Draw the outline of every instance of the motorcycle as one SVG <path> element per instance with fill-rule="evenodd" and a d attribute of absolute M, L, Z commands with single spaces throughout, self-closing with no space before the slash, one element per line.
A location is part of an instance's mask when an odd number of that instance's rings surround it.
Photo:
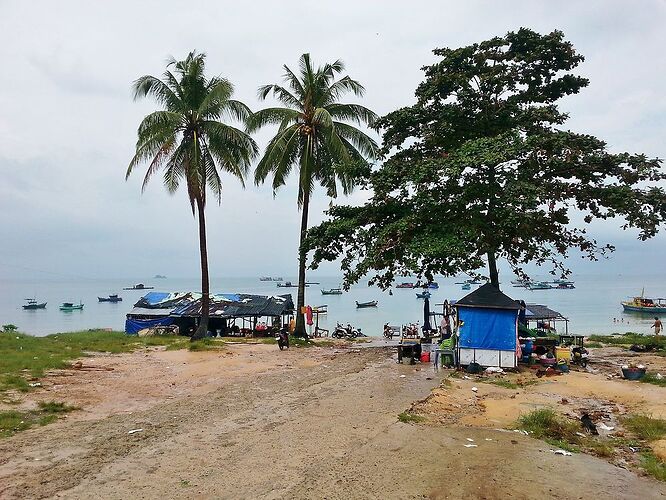
<path fill-rule="evenodd" d="M 587 367 L 589 354 L 587 350 L 583 347 L 578 346 L 572 349 L 572 363 L 580 366 L 583 368 Z"/>
<path fill-rule="evenodd" d="M 282 350 L 286 347 L 287 348 L 289 348 L 289 343 L 288 334 L 285 330 L 281 330 L 276 337 L 276 339 L 279 349 Z"/>
<path fill-rule="evenodd" d="M 333 338 L 344 339 L 352 339 L 360 337 L 365 337 L 360 328 L 356 329 L 349 324 L 343 326 L 338 322 L 335 329 L 331 335 Z"/>

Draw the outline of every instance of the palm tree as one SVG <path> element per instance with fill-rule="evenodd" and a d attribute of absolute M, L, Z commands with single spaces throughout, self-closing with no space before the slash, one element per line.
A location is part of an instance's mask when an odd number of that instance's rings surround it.
<path fill-rule="evenodd" d="M 133 85 L 134 100 L 152 95 L 163 109 L 148 114 L 139 125 L 136 152 L 129 165 L 126 175 L 126 180 L 137 165 L 144 163 L 148 164 L 142 187 L 142 193 L 152 175 L 162 170 L 164 186 L 170 194 L 175 193 L 181 182 L 185 181 L 193 215 L 198 217 L 202 288 L 202 310 L 200 323 L 192 339 L 203 338 L 207 332 L 210 302 L 209 279 L 206 236 L 205 207 L 208 187 L 219 205 L 221 198 L 222 182 L 220 174 L 225 171 L 239 178 L 244 186 L 244 178 L 252 161 L 258 155 L 258 148 L 250 136 L 244 131 L 224 123 L 223 119 L 232 119 L 244 123 L 251 114 L 250 109 L 242 103 L 231 99 L 234 87 L 228 80 L 218 77 L 207 78 L 204 73 L 205 67 L 205 54 L 193 51 L 182 61 L 170 59 L 162 79 L 147 75 L 136 80 Z"/>
<path fill-rule="evenodd" d="M 299 240 L 299 262 L 296 335 L 306 337 L 304 318 L 300 313 L 305 301 L 305 276 L 307 252 L 303 244 L 307 231 L 309 202 L 316 182 L 324 187 L 331 198 L 337 197 L 338 182 L 344 193 L 349 194 L 354 186 L 354 179 L 349 167 L 354 164 L 363 163 L 376 157 L 378 148 L 374 140 L 351 124 L 370 124 L 378 118 L 372 111 L 358 104 L 345 104 L 339 102 L 340 97 L 349 92 L 360 97 L 364 92 L 364 86 L 347 76 L 336 80 L 336 76 L 344 70 L 344 64 L 339 61 L 314 69 L 308 53 L 300 57 L 298 75 L 285 65 L 283 79 L 287 86 L 267 85 L 259 88 L 259 98 L 263 100 L 271 93 L 283 106 L 264 109 L 252 115 L 248 121 L 248 132 L 253 132 L 268 124 L 278 124 L 277 134 L 272 138 L 256 168 L 254 181 L 258 184 L 263 183 L 270 173 L 274 192 L 285 183 L 293 168 L 297 168 L 299 177 L 298 205 L 302 212 Z"/>

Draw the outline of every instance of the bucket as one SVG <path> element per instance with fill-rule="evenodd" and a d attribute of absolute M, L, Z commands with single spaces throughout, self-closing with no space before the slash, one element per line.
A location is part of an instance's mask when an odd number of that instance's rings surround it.
<path fill-rule="evenodd" d="M 565 360 L 566 362 L 570 362 L 571 360 L 571 352 L 569 347 L 561 347 L 559 346 L 555 348 L 555 356 L 557 361 L 561 360 Z"/>
<path fill-rule="evenodd" d="M 430 352 L 428 351 L 424 351 L 423 353 L 422 351 L 421 357 L 420 359 L 422 363 L 430 363 Z"/>

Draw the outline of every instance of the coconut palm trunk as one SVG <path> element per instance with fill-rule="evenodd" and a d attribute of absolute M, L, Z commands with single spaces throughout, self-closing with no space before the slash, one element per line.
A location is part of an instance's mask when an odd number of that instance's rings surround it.
<path fill-rule="evenodd" d="M 192 338 L 194 340 L 205 338 L 208 330 L 210 302 L 210 290 L 206 232 L 205 209 L 205 204 L 201 196 L 197 196 L 196 202 L 198 219 L 199 233 L 200 260 L 201 268 L 201 288 L 202 292 L 201 309 L 201 315 L 200 322 L 197 329 Z"/>
<path fill-rule="evenodd" d="M 304 241 L 307 233 L 308 225 L 308 218 L 310 195 L 306 194 L 303 199 L 302 211 L 301 218 L 302 216 L 299 238 L 299 258 L 298 281 L 298 287 L 296 313 L 296 321 L 294 335 L 298 337 L 308 338 L 305 325 L 305 319 L 301 309 L 305 306 L 306 270 L 307 253 L 304 245 Z"/>

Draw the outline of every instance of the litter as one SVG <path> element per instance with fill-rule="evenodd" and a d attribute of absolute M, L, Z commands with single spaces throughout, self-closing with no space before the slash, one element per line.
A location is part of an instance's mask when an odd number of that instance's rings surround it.
<path fill-rule="evenodd" d="M 42 384 L 38 382 L 33 382 L 35 383 L 29 383 L 28 385 L 31 387 L 41 387 L 42 385 Z"/>
<path fill-rule="evenodd" d="M 580 432 L 576 432 L 576 435 L 580 437 L 587 437 L 586 435 Z"/>
<path fill-rule="evenodd" d="M 140 429 L 134 429 L 129 431 L 128 434 L 131 434 L 129 435 L 136 433 L 141 432 L 145 429 L 142 428 L 138 428 Z"/>
<path fill-rule="evenodd" d="M 614 430 L 615 427 L 612 427 L 608 426 L 602 422 L 603 423 L 599 423 L 598 426 L 599 428 L 605 431 L 610 431 Z"/>
<path fill-rule="evenodd" d="M 470 389 L 474 392 L 477 392 L 478 390 L 478 388 L 476 387 L 472 387 L 472 389 Z"/>
<path fill-rule="evenodd" d="M 406 378 L 406 375 L 400 375 L 400 378 Z"/>
<path fill-rule="evenodd" d="M 663 376 L 659 373 L 658 372 L 655 376 L 655 378 L 659 380 L 663 379 Z"/>
<path fill-rule="evenodd" d="M 462 378 L 466 380 L 471 380 L 471 377 L 470 377 L 466 375 L 465 374 Z"/>
<path fill-rule="evenodd" d="M 470 442 L 474 442 L 474 439 L 468 438 L 465 439 Z"/>
<path fill-rule="evenodd" d="M 471 444 L 468 444 L 464 445 L 464 447 L 469 448 L 479 447 L 477 446 L 479 445 Z"/>
<path fill-rule="evenodd" d="M 491 366 L 491 367 L 486 368 L 485 372 L 488 373 L 504 373 L 504 370 L 500 367 L 495 366 Z"/>
<path fill-rule="evenodd" d="M 550 450 L 552 453 L 565 456 L 572 456 L 572 453 L 561 449 L 556 449 L 558 450 Z"/>
<path fill-rule="evenodd" d="M 485 441 L 492 441 L 492 439 L 490 438 L 485 438 Z"/>

